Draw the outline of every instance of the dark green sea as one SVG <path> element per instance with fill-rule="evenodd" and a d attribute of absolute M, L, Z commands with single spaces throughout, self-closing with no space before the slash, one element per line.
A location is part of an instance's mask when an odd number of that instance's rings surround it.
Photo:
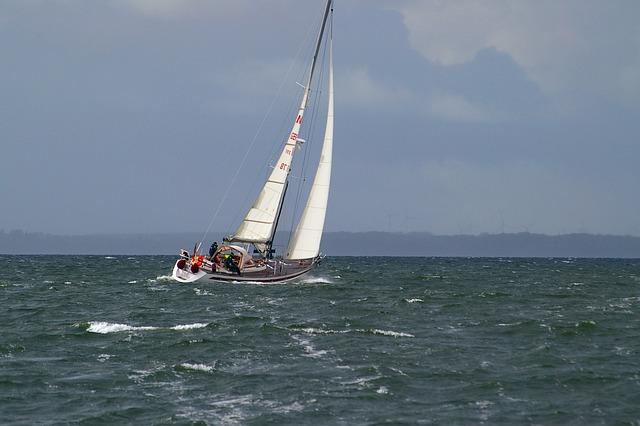
<path fill-rule="evenodd" d="M 438 258 L 328 257 L 310 277 L 287 284 L 180 284 L 169 279 L 174 256 L 0 256 L 0 425 L 114 424 L 367 425 L 385 424 L 640 425 L 640 259 Z"/>

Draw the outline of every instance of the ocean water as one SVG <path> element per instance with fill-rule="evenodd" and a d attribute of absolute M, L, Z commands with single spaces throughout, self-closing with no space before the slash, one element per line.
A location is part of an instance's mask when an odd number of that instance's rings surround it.
<path fill-rule="evenodd" d="M 0 425 L 115 424 L 253 425 L 500 424 L 640 425 L 640 259 L 390 258 L 329 257 L 309 277 L 287 284 L 179 284 L 169 278 L 173 256 L 0 256 Z"/>

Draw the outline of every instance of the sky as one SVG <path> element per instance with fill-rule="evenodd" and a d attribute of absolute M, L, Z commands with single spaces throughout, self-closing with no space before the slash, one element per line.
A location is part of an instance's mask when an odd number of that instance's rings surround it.
<path fill-rule="evenodd" d="M 325 231 L 429 232 L 442 235 L 512 232 L 531 232 L 553 235 L 577 232 L 640 236 L 640 3 L 635 0 L 447 0 L 334 0 L 335 121 L 333 177 Z M 0 0 L 0 231 L 18 230 L 65 235 L 116 233 L 200 232 L 208 228 L 227 230 L 238 214 L 235 206 L 213 215 L 256 134 L 301 46 L 323 9 L 322 2 L 307 0 Z M 228 201 L 235 202 L 252 190 L 252 172 L 242 171 Z"/>

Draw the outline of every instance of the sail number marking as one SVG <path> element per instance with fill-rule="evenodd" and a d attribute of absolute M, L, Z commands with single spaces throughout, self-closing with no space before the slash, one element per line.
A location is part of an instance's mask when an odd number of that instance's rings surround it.
<path fill-rule="evenodd" d="M 289 164 L 282 162 L 284 163 L 281 163 L 279 168 L 284 171 L 287 172 L 290 170 Z"/>

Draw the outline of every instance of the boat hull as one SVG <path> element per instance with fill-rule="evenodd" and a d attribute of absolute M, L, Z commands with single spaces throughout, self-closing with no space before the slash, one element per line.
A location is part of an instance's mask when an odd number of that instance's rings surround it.
<path fill-rule="evenodd" d="M 182 259 L 177 260 L 173 269 L 172 276 L 176 281 L 185 283 L 196 282 L 213 282 L 240 283 L 244 282 L 249 283 L 273 283 L 289 281 L 301 277 L 317 266 L 324 256 L 317 256 L 316 258 L 299 260 L 277 259 L 266 261 L 263 267 L 257 268 L 244 268 L 239 273 L 229 271 L 223 268 L 209 268 L 206 264 L 193 270 L 190 262 L 181 262 Z"/>

